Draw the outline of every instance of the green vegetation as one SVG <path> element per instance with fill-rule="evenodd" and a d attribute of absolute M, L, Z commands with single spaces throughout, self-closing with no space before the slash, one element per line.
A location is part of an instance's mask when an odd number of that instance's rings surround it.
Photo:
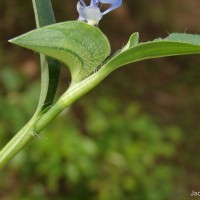
<path fill-rule="evenodd" d="M 75 108 L 71 108 L 64 113 L 53 123 L 46 129 L 42 135 L 36 136 L 36 140 L 13 160 L 2 177 L 2 183 L 7 182 L 3 187 L 5 191 L 9 191 L 12 181 L 19 181 L 21 185 L 17 185 L 12 193 L 4 192 L 5 198 L 26 199 L 48 199 L 48 195 L 52 195 L 55 199 L 64 199 L 65 196 L 71 199 L 103 199 L 107 200 L 112 199 L 130 199 L 134 196 L 138 199 L 148 199 L 146 200 L 165 199 L 167 195 L 173 197 L 172 193 L 174 185 L 172 179 L 177 169 L 169 165 L 168 160 L 173 157 L 176 150 L 176 145 L 181 141 L 182 133 L 176 127 L 170 126 L 162 129 L 149 115 L 141 112 L 140 107 L 137 103 L 131 102 L 125 106 L 121 104 L 119 100 L 108 94 L 100 98 L 95 97 L 91 100 L 88 96 L 78 103 Z M 18 112 L 19 116 L 12 115 L 11 109 L 9 119 L 19 125 L 23 123 L 23 115 L 28 114 L 28 109 L 23 102 L 29 96 L 30 106 L 35 104 L 31 98 L 30 92 L 35 95 L 35 92 L 28 87 L 24 94 L 24 99 L 20 94 L 17 107 L 21 107 L 24 113 Z M 8 175 L 15 176 L 13 180 L 6 180 Z M 21 80 L 19 75 L 15 74 L 16 80 Z M 32 86 L 37 91 L 38 85 Z M 30 182 L 28 189 L 26 182 Z M 9 101 L 6 106 L 10 108 Z"/>
<path fill-rule="evenodd" d="M 200 165 L 199 152 L 200 130 L 199 117 L 200 96 L 199 65 L 200 61 L 199 56 L 186 56 L 188 57 L 171 58 L 141 62 L 125 69 L 120 69 L 106 79 L 103 83 L 64 112 L 39 135 L 35 135 L 36 139 L 11 161 L 0 173 L 0 200 L 62 199 L 77 200 L 83 199 L 94 200 L 120 200 L 124 199 L 147 200 L 173 199 L 182 200 L 187 200 L 191 191 L 199 189 L 199 171 Z M 4 146 L 9 139 L 28 121 L 36 107 L 39 94 L 39 76 L 37 60 L 38 56 L 25 50 L 9 45 L 4 41 L 34 28 L 34 22 L 30 2 L 23 0 L 18 4 L 13 1 L 2 0 L 0 4 L 0 16 L 3 22 L 8 24 L 1 25 L 4 31 L 0 32 L 3 42 L 0 47 L 0 147 Z M 186 26 L 189 32 L 195 33 L 200 32 L 199 21 L 197 9 L 193 2 L 183 1 L 178 9 L 174 11 L 174 1 L 170 0 L 160 5 L 150 5 L 145 1 L 136 2 L 126 0 L 128 5 L 120 18 L 113 14 L 100 24 L 101 28 L 111 40 L 114 50 L 121 47 L 131 33 L 135 31 L 142 33 L 141 37 L 144 42 L 161 35 L 166 36 L 166 31 L 171 31 L 183 32 Z M 65 13 L 65 9 L 70 12 L 74 2 L 69 3 L 65 7 L 54 1 L 58 21 L 76 18 L 74 13 Z M 67 72 L 63 68 L 58 93 L 61 94 L 69 84 Z M 119 27 L 112 20 L 120 22 Z M 124 22 L 129 23 L 127 28 Z M 183 20 L 185 16 L 189 21 Z"/>

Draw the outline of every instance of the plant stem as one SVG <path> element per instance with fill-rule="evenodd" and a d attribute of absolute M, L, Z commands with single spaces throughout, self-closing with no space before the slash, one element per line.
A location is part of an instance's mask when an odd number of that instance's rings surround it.
<path fill-rule="evenodd" d="M 79 83 L 76 84 L 70 87 L 60 98 L 52 107 L 49 111 L 43 114 L 40 119 L 36 119 L 37 116 L 33 117 L 33 119 L 17 134 L 11 140 L 0 152 L 0 167 L 4 166 L 9 160 L 13 157 L 28 143 L 34 138 L 35 134 L 39 134 L 58 114 L 75 101 L 82 96 L 92 89 L 101 82 L 104 78 L 110 74 L 113 70 L 107 66 L 106 67 L 102 67 L 99 71 L 95 73 Z M 36 121 L 38 121 L 34 124 L 32 123 Z"/>
<path fill-rule="evenodd" d="M 16 135 L 8 142 L 0 152 L 0 168 L 4 166 L 7 163 L 28 143 L 33 139 L 33 133 L 32 135 L 33 130 L 33 126 L 34 116 Z"/>
<path fill-rule="evenodd" d="M 48 105 L 45 102 L 51 103 L 55 94 L 56 89 L 59 75 L 59 65 L 51 60 L 50 61 L 49 69 L 48 66 L 47 61 L 45 56 L 44 55 L 40 55 L 41 65 L 41 89 L 39 101 L 37 108 L 34 115 L 28 123 L 12 138 L 0 152 L 0 167 L 4 166 L 9 160 L 13 157 L 27 144 L 34 138 L 33 127 L 38 118 L 39 115 L 42 109 L 45 108 L 44 105 Z M 35 15 L 36 23 L 37 28 L 54 23 L 55 23 L 55 20 L 52 7 L 51 2 L 50 0 L 32 0 Z M 50 85 L 54 85 L 54 87 L 53 88 L 49 88 Z M 54 77 L 52 78 L 51 74 L 54 74 Z M 49 76 L 51 76 L 51 80 L 50 81 Z"/>
<path fill-rule="evenodd" d="M 46 91 L 47 85 L 43 85 L 42 87 L 43 93 L 41 94 L 38 108 L 31 120 L 14 136 L 0 152 L 0 168 L 4 166 L 10 160 L 26 145 L 33 139 L 35 135 L 40 133 L 46 126 L 48 124 L 63 110 L 70 105 L 76 100 L 96 86 L 99 83 L 108 75 L 114 70 L 111 70 L 107 65 L 106 67 L 102 67 L 99 71 L 93 74 L 84 80 L 78 83 L 71 85 L 69 89 L 62 95 L 56 104 L 52 106 L 50 110 L 43 114 L 39 115 L 41 111 L 45 98 Z M 42 54 L 42 58 L 43 62 L 47 61 L 43 55 Z M 44 74 L 46 77 L 46 68 L 43 67 L 42 69 L 45 70 Z M 33 0 L 33 3 L 37 1 Z M 48 77 L 44 78 L 47 79 Z"/>
<path fill-rule="evenodd" d="M 53 120 L 57 115 L 67 107 L 70 105 L 79 98 L 95 87 L 97 85 L 106 77 L 110 74 L 113 70 L 106 66 L 107 67 L 103 67 L 97 72 L 80 82 L 74 85 L 67 90 L 60 98 L 56 103 L 47 113 L 43 114 L 34 127 L 34 132 L 37 133 L 38 133 L 45 128 L 47 124 Z"/>

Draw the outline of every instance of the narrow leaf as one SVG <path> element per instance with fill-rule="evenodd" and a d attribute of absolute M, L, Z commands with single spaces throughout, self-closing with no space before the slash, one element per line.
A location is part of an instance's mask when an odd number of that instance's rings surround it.
<path fill-rule="evenodd" d="M 128 42 L 124 47 L 122 50 L 123 51 L 124 51 L 137 45 L 138 45 L 139 41 L 139 33 L 133 33 L 130 37 L 129 41 Z"/>
<path fill-rule="evenodd" d="M 157 58 L 169 56 L 181 55 L 192 54 L 196 54 L 200 53 L 200 35 L 184 34 L 179 34 L 175 33 L 173 34 L 172 34 L 168 37 L 164 39 L 158 39 L 150 42 L 142 43 L 139 44 L 126 49 L 124 52 L 122 49 L 122 51 L 116 54 L 109 60 L 107 62 L 105 66 L 106 67 L 112 68 L 113 70 L 130 63 L 147 59 L 153 58 Z"/>
<path fill-rule="evenodd" d="M 186 43 L 192 44 L 200 46 L 200 35 L 190 34 L 177 33 L 173 33 L 171 34 L 164 40 L 168 41 L 172 41 Z"/>
<path fill-rule="evenodd" d="M 42 110 L 45 110 L 44 109 L 52 104 L 55 96 L 58 84 L 60 73 L 60 64 L 57 60 L 41 55 L 41 90 L 40 97 L 38 105 L 38 111 L 42 105 Z M 55 21 L 54 13 L 52 7 L 51 1 L 49 0 L 33 0 L 33 5 L 35 16 L 36 24 L 37 28 L 43 27 L 48 25 L 53 24 L 57 21 Z"/>

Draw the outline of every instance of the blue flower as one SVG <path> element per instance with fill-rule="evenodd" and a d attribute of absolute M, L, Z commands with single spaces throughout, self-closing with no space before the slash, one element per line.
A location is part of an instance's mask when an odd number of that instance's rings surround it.
<path fill-rule="evenodd" d="M 78 4 L 77 5 L 77 10 L 79 14 L 79 19 L 77 20 L 85 21 L 89 24 L 93 25 L 97 25 L 104 15 L 116 8 L 122 5 L 122 0 L 91 0 L 90 4 L 88 7 L 85 3 L 84 0 L 79 0 Z M 100 2 L 102 4 L 110 4 L 110 7 L 104 11 L 102 13 L 99 7 Z"/>

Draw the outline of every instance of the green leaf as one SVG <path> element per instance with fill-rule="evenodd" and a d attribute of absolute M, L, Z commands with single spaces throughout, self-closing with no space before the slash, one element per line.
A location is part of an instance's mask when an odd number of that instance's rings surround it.
<path fill-rule="evenodd" d="M 191 34 L 177 33 L 173 33 L 169 35 L 165 40 L 170 41 L 179 42 L 192 44 L 200 46 L 200 35 Z"/>
<path fill-rule="evenodd" d="M 40 112 L 40 110 L 43 110 L 48 107 L 52 104 L 55 96 L 58 84 L 60 73 L 60 63 L 56 60 L 49 57 L 43 56 L 45 55 L 40 55 L 41 65 L 41 89 L 40 96 L 38 104 L 38 108 L 37 111 Z M 52 6 L 51 1 L 47 0 L 32 0 L 33 4 L 34 11 L 36 23 L 37 28 L 43 27 L 52 24 L 56 23 L 56 22 Z"/>
<path fill-rule="evenodd" d="M 35 124 L 38 120 L 38 117 L 41 111 L 45 106 L 47 101 L 52 102 L 54 97 L 57 85 L 56 81 L 58 80 L 59 72 L 59 65 L 54 63 L 49 63 L 49 66 L 47 63 L 46 57 L 43 55 L 41 55 L 41 91 L 37 109 L 33 116 L 25 126 L 8 142 L 0 152 L 0 168 L 3 166 L 22 149 L 34 138 L 34 133 L 35 135 L 33 128 Z M 37 27 L 43 26 L 54 23 L 56 21 L 55 20 L 52 7 L 51 2 L 50 0 L 33 0 L 32 2 L 33 4 L 36 21 Z M 54 78 L 50 80 L 50 79 L 54 73 Z M 54 72 L 51 72 L 53 68 Z M 56 65 L 57 69 L 55 67 Z"/>
<path fill-rule="evenodd" d="M 158 58 L 162 57 L 180 55 L 191 54 L 195 54 L 200 53 L 200 35 L 185 34 L 177 33 L 173 33 L 168 37 L 164 39 L 157 39 L 153 41 L 144 43 L 141 43 L 137 45 L 130 45 L 124 49 L 117 53 L 109 60 L 107 62 L 105 66 L 106 67 L 112 68 L 114 70 L 120 67 L 130 63 L 147 59 L 154 58 Z M 131 38 L 134 36 L 132 34 Z M 130 39 L 129 44 L 130 42 L 132 39 Z"/>
<path fill-rule="evenodd" d="M 32 31 L 9 41 L 13 43 L 44 54 L 57 59 L 65 63 L 69 68 L 71 72 L 72 76 L 72 82 L 78 82 L 84 79 L 98 67 L 105 59 L 110 53 L 110 45 L 105 35 L 98 28 L 79 21 L 70 21 L 68 22 L 60 23 Z"/>
<path fill-rule="evenodd" d="M 122 50 L 123 51 L 124 51 L 137 45 L 138 45 L 139 41 L 139 33 L 135 32 L 137 33 L 133 33 L 130 37 L 129 41 L 128 42 L 124 47 Z"/>
<path fill-rule="evenodd" d="M 59 80 L 60 74 L 60 62 L 57 60 L 50 57 L 45 58 L 47 59 L 48 66 L 49 80 L 48 88 L 45 101 L 43 106 L 42 110 L 46 109 L 48 107 L 53 104 L 54 98 L 56 93 Z"/>

